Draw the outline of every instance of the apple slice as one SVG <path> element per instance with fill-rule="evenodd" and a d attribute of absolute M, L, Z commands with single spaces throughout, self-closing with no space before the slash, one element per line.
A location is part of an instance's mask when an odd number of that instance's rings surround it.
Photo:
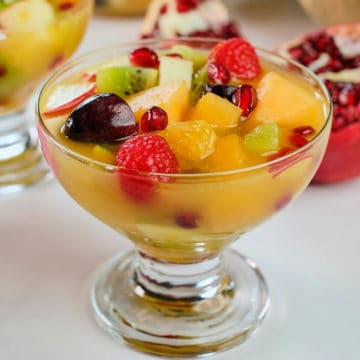
<path fill-rule="evenodd" d="M 90 84 L 77 84 L 59 85 L 50 96 L 45 107 L 47 109 L 41 114 L 45 117 L 52 117 L 56 116 L 63 115 L 72 110 L 83 101 L 95 93 L 96 87 L 96 83 Z"/>

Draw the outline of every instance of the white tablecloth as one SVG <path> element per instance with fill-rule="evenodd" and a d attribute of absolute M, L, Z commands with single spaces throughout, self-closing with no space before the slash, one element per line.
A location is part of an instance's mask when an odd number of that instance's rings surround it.
<path fill-rule="evenodd" d="M 94 270 L 110 256 L 131 246 L 129 242 L 93 218 L 77 205 L 54 180 L 47 184 L 33 187 L 21 194 L 0 198 L 0 360 L 113 360 L 128 359 L 137 360 L 156 359 L 151 356 L 136 352 L 124 345 L 116 343 L 101 331 L 93 321 L 89 304 L 89 286 Z M 266 277 L 271 293 L 272 302 L 270 312 L 258 332 L 245 343 L 228 351 L 213 356 L 214 359 L 281 360 L 356 360 L 360 358 L 359 344 L 360 296 L 360 237 L 358 228 L 360 217 L 360 180 L 332 186 L 312 186 L 292 205 L 238 241 L 234 246 L 257 261 Z M 285 40 L 317 27 L 304 14 L 294 1 L 250 0 L 237 4 L 233 1 L 234 14 L 241 25 L 243 34 L 258 46 L 272 49 Z M 141 19 L 120 19 L 94 18 L 78 53 L 101 46 L 136 38 Z"/>

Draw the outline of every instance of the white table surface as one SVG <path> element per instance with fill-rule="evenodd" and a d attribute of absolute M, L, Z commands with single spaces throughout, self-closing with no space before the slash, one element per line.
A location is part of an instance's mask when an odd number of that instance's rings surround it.
<path fill-rule="evenodd" d="M 155 357 L 136 352 L 127 346 L 116 343 L 101 331 L 92 319 L 88 298 L 89 286 L 94 270 L 114 253 L 130 247 L 130 243 L 89 215 L 74 202 L 55 181 L 33 187 L 20 194 L 0 198 L 0 360 L 110 360 L 131 359 L 138 360 L 157 359 Z M 245 343 L 228 351 L 210 357 L 211 359 L 276 360 L 358 360 L 360 356 L 359 344 L 360 298 L 360 237 L 359 233 L 360 207 L 360 179 L 333 186 L 312 186 L 292 205 L 238 241 L 234 246 L 257 261 L 266 277 L 271 292 L 272 302 L 270 312 L 258 332 Z M 244 34 L 257 45 L 271 49 L 284 40 L 316 27 L 293 1 L 250 0 L 241 5 L 232 5 Z M 129 20 L 94 18 L 78 53 L 100 46 L 137 38 L 140 19 Z"/>

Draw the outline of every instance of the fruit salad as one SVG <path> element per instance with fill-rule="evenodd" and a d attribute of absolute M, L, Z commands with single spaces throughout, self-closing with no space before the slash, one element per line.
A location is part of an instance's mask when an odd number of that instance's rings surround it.
<path fill-rule="evenodd" d="M 32 93 L 37 81 L 71 55 L 79 44 L 84 32 L 92 10 L 92 0 L 5 0 L 0 2 L 0 113 L 20 108 Z"/>
<path fill-rule="evenodd" d="M 283 59 L 256 49 L 241 37 L 224 41 L 194 41 L 148 42 L 127 50 L 126 54 L 114 56 L 113 49 L 99 57 L 68 66 L 68 70 L 54 76 L 43 89 L 39 102 L 39 132 L 45 156 L 63 186 L 82 206 L 115 229 L 126 233 L 146 254 L 169 261 L 192 262 L 211 256 L 250 228 L 282 208 L 301 192 L 311 179 L 320 161 L 326 145 L 330 126 L 330 103 L 325 91 L 312 75 Z"/>

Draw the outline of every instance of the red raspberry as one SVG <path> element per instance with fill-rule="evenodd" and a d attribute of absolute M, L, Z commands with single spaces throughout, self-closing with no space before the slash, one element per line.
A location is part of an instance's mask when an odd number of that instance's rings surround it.
<path fill-rule="evenodd" d="M 237 37 L 225 41 L 216 45 L 209 56 L 209 59 L 226 67 L 234 77 L 241 79 L 252 79 L 259 75 L 261 71 L 261 69 L 258 57 L 254 48 L 251 44 L 242 38 Z"/>
<path fill-rule="evenodd" d="M 157 182 L 167 182 L 171 180 L 164 175 L 151 175 L 147 173 L 155 173 L 170 174 L 177 173 L 179 169 L 178 163 L 176 157 L 163 137 L 152 134 L 140 134 L 129 139 L 122 144 L 116 156 L 116 164 L 121 167 L 124 171 L 120 171 L 120 181 L 123 191 L 134 200 L 140 202 L 144 202 L 150 200 L 154 193 Z"/>

